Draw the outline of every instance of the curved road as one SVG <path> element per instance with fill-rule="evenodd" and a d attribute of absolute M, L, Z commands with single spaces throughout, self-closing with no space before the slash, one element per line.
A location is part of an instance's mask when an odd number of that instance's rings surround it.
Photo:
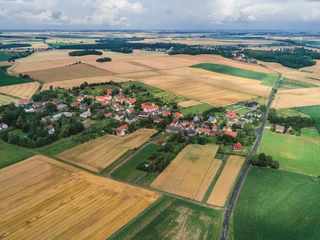
<path fill-rule="evenodd" d="M 226 208 L 225 218 L 224 219 L 222 232 L 220 238 L 220 240 L 227 240 L 228 232 L 230 221 L 231 216 L 237 196 L 239 192 L 246 175 L 247 174 L 251 164 L 251 161 L 248 160 L 245 165 L 238 180 L 232 193 L 231 196 L 230 200 Z M 257 129 L 255 130 L 258 134 L 258 138 L 254 146 L 250 156 L 256 153 L 261 142 L 264 128 L 266 123 L 268 112 L 269 110 L 275 94 L 275 89 L 277 89 L 281 76 L 281 74 L 279 74 L 275 85 L 270 95 L 268 103 L 266 107 L 262 121 L 262 125 Z"/>

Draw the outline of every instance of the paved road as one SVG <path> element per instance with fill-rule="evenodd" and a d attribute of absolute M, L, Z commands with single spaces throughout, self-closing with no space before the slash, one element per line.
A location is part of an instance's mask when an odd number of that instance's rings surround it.
<path fill-rule="evenodd" d="M 250 161 L 247 161 L 236 184 L 231 196 L 230 200 L 226 208 L 225 218 L 224 219 L 222 232 L 220 238 L 220 240 L 226 240 L 228 235 L 228 232 L 230 221 L 231 216 L 237 196 L 239 192 L 243 182 L 249 170 L 251 163 Z M 268 111 L 269 111 L 273 98 L 275 94 L 275 90 L 273 90 L 270 95 L 268 103 L 266 107 L 262 121 L 262 125 L 257 129 L 255 130 L 258 135 L 258 138 L 253 148 L 252 152 L 250 156 L 256 153 L 260 145 L 262 138 L 264 128 L 266 123 Z M 276 89 L 279 83 L 281 76 L 281 74 L 279 74 L 274 89 Z"/>

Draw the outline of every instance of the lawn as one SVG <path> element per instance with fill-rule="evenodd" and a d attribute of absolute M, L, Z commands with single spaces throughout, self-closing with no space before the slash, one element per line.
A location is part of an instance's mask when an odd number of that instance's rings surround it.
<path fill-rule="evenodd" d="M 315 119 L 317 126 L 318 129 L 320 129 L 320 105 L 316 105 L 318 106 L 311 106 L 301 107 L 291 108 L 294 110 L 308 115 L 312 118 Z"/>
<path fill-rule="evenodd" d="M 28 158 L 34 155 L 34 154 L 24 149 L 17 146 L 6 143 L 2 141 L 0 141 L 0 168 L 2 168 Z"/>
<path fill-rule="evenodd" d="M 158 150 L 162 146 L 154 144 L 151 144 L 147 146 L 136 155 L 123 165 L 112 173 L 111 176 L 116 179 L 120 180 L 124 180 L 130 182 L 141 185 L 149 185 L 149 183 L 153 181 L 156 177 L 156 175 L 139 170 L 136 169 L 137 166 L 145 161 L 147 161 L 149 156 L 150 156 Z"/>
<path fill-rule="evenodd" d="M 320 213 L 320 179 L 315 178 L 279 170 L 254 167 L 250 169 L 237 200 L 233 214 L 233 240 L 254 240 L 258 239 L 287 240 L 320 239 L 320 223 L 319 219 Z"/>
<path fill-rule="evenodd" d="M 220 227 L 223 215 L 223 212 L 189 203 L 181 200 L 177 200 L 166 196 L 164 196 L 155 203 L 146 211 L 139 216 L 109 239 L 128 239 L 132 240 L 141 239 L 197 239 L 218 239 L 220 235 Z"/>
<path fill-rule="evenodd" d="M 311 138 L 320 140 L 320 136 L 319 131 L 315 128 L 304 128 L 302 129 L 301 130 L 301 136 L 308 138 Z"/>
<path fill-rule="evenodd" d="M 79 145 L 77 142 L 73 141 L 70 139 L 63 139 L 56 141 L 49 145 L 36 149 L 39 153 L 49 156 L 54 156 L 59 154 L 69 149 L 70 149 Z"/>
<path fill-rule="evenodd" d="M 242 69 L 224 65 L 214 64 L 206 63 L 202 63 L 192 66 L 192 67 L 196 68 L 200 68 L 206 70 L 223 74 L 225 74 L 240 77 L 258 80 L 263 80 L 269 75 L 267 74 L 258 72 Z"/>
<path fill-rule="evenodd" d="M 212 109 L 212 106 L 207 104 L 201 104 L 199 105 L 198 105 L 182 109 L 181 112 L 184 116 L 188 115 L 199 114 L 211 109 Z"/>
<path fill-rule="evenodd" d="M 306 83 L 301 82 L 287 79 L 281 79 L 278 88 L 281 89 L 291 89 L 308 88 L 317 87 L 317 86 L 312 84 Z"/>
<path fill-rule="evenodd" d="M 0 87 L 2 86 L 6 86 L 11 85 L 24 83 L 33 82 L 35 81 L 31 79 L 26 79 L 18 77 L 11 76 L 4 72 L 7 67 L 0 67 Z"/>
<path fill-rule="evenodd" d="M 278 78 L 278 74 L 270 74 L 272 75 L 268 75 L 264 78 L 262 83 L 260 84 L 267 86 L 274 87 Z"/>
<path fill-rule="evenodd" d="M 316 142 L 311 140 L 305 140 L 298 137 L 288 135 L 271 133 L 266 129 L 263 135 L 262 142 L 259 148 L 259 152 L 263 152 L 268 155 L 271 155 L 274 159 L 279 161 L 280 165 L 280 169 L 286 170 L 307 175 L 320 176 L 320 165 L 319 156 L 320 142 Z"/>

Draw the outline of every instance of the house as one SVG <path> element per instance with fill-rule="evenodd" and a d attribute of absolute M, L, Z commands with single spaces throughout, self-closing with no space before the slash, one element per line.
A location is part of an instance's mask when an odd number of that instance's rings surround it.
<path fill-rule="evenodd" d="M 35 112 L 44 112 L 45 110 L 46 109 L 42 107 L 41 108 L 37 108 L 36 107 Z"/>
<path fill-rule="evenodd" d="M 126 99 L 122 94 L 118 94 L 114 96 L 114 101 L 119 103 L 123 103 Z"/>
<path fill-rule="evenodd" d="M 106 98 L 103 96 L 97 96 L 94 98 L 98 101 L 102 101 L 101 102 Z"/>
<path fill-rule="evenodd" d="M 123 119 L 125 115 L 122 113 L 117 114 L 114 118 L 114 119 L 118 121 L 123 121 Z"/>
<path fill-rule="evenodd" d="M 0 131 L 8 128 L 8 125 L 4 123 L 0 123 Z"/>
<path fill-rule="evenodd" d="M 31 106 L 34 108 L 37 108 L 41 106 L 37 103 L 35 103 Z"/>
<path fill-rule="evenodd" d="M 55 104 L 56 106 L 58 104 L 58 100 L 54 99 L 50 101 L 52 102 L 51 103 Z"/>
<path fill-rule="evenodd" d="M 27 113 L 34 113 L 35 111 L 35 109 L 34 108 L 28 108 L 30 109 L 25 109 L 23 110 Z"/>
<path fill-rule="evenodd" d="M 87 103 L 83 103 L 81 104 L 80 105 L 80 110 L 85 111 L 88 109 L 88 104 Z"/>
<path fill-rule="evenodd" d="M 75 107 L 80 105 L 80 102 L 74 102 L 70 104 L 70 107 Z"/>
<path fill-rule="evenodd" d="M 232 118 L 236 116 L 236 113 L 234 111 L 228 110 L 226 116 L 227 117 Z"/>
<path fill-rule="evenodd" d="M 179 126 L 169 125 L 166 127 L 166 132 L 171 133 L 175 133 L 182 132 L 184 130 L 183 127 Z"/>
<path fill-rule="evenodd" d="M 123 136 L 127 133 L 125 131 L 129 130 L 128 129 L 128 125 L 126 124 L 120 127 L 115 130 L 116 135 L 121 136 Z"/>
<path fill-rule="evenodd" d="M 169 111 L 165 110 L 164 110 L 162 114 L 164 117 L 167 117 L 171 115 L 171 113 Z"/>
<path fill-rule="evenodd" d="M 50 134 L 51 135 L 55 133 L 55 130 L 53 126 L 51 125 L 50 124 L 47 128 L 48 134 Z"/>
<path fill-rule="evenodd" d="M 108 118 L 112 116 L 112 112 L 108 112 L 110 113 L 106 113 L 105 116 L 104 114 L 105 118 Z"/>
<path fill-rule="evenodd" d="M 176 118 L 174 119 L 179 119 L 183 117 L 183 115 L 181 113 L 177 112 L 176 112 L 174 116 Z"/>
<path fill-rule="evenodd" d="M 140 112 L 139 117 L 144 118 L 148 118 L 150 115 L 150 113 L 148 112 Z"/>
<path fill-rule="evenodd" d="M 72 114 L 69 112 L 62 112 L 61 114 L 65 116 L 66 117 L 72 117 Z"/>
<path fill-rule="evenodd" d="M 211 116 L 208 118 L 208 122 L 213 123 L 213 124 L 217 122 L 217 119 L 215 117 Z"/>
<path fill-rule="evenodd" d="M 253 119 L 252 114 L 249 113 L 247 114 L 243 117 L 243 120 L 247 123 L 251 123 L 252 124 L 253 123 Z"/>
<path fill-rule="evenodd" d="M 280 125 L 276 125 L 275 132 L 280 133 L 284 133 L 285 129 L 285 127 Z"/>
<path fill-rule="evenodd" d="M 92 100 L 96 99 L 95 98 L 93 95 L 89 95 L 91 96 L 86 97 Z"/>
<path fill-rule="evenodd" d="M 198 133 L 194 130 L 189 130 L 188 132 L 188 136 L 192 137 L 196 135 Z"/>
<path fill-rule="evenodd" d="M 199 128 L 198 130 L 198 134 L 201 135 L 201 134 L 208 135 L 209 137 L 211 130 L 209 129 L 203 128 Z"/>
<path fill-rule="evenodd" d="M 85 118 L 87 118 L 91 116 L 92 115 L 89 107 L 88 111 L 84 112 L 80 114 L 80 117 Z"/>
<path fill-rule="evenodd" d="M 130 108 L 126 109 L 126 113 L 129 114 L 131 114 L 134 110 L 134 108 L 132 107 L 128 107 Z"/>
<path fill-rule="evenodd" d="M 138 121 L 140 119 L 136 116 L 130 116 L 126 118 L 125 121 L 126 123 L 130 124 Z"/>
<path fill-rule="evenodd" d="M 203 120 L 203 116 L 200 114 L 199 114 L 195 116 L 193 120 L 196 122 L 199 122 Z"/>
<path fill-rule="evenodd" d="M 106 99 L 105 98 L 102 102 L 102 106 L 103 104 L 104 106 L 110 104 L 111 103 L 110 100 Z"/>
<path fill-rule="evenodd" d="M 31 100 L 29 99 L 21 99 L 23 100 L 19 100 L 18 104 L 20 105 L 24 105 L 32 103 L 31 102 Z"/>
<path fill-rule="evenodd" d="M 247 102 L 245 105 L 245 107 L 251 110 L 258 110 L 256 109 L 260 108 L 260 104 L 257 102 Z"/>
<path fill-rule="evenodd" d="M 159 123 L 164 120 L 160 118 L 161 117 L 155 116 L 154 115 L 153 120 L 155 123 Z"/>
<path fill-rule="evenodd" d="M 62 110 L 66 107 L 66 105 L 62 103 L 61 103 L 57 105 L 57 110 L 61 111 Z"/>
<path fill-rule="evenodd" d="M 215 122 L 212 127 L 212 131 L 218 131 L 218 128 Z"/>
<path fill-rule="evenodd" d="M 237 152 L 241 152 L 242 150 L 242 144 L 239 142 L 237 142 L 237 143 L 233 145 L 233 151 Z"/>
<path fill-rule="evenodd" d="M 82 96 L 78 96 L 77 99 L 78 102 L 80 102 L 84 100 L 84 97 Z"/>
<path fill-rule="evenodd" d="M 210 134 L 208 135 L 213 136 L 223 136 L 224 134 L 224 132 L 218 131 L 210 131 Z"/>
<path fill-rule="evenodd" d="M 106 92 L 107 95 L 111 95 L 111 94 L 113 90 L 111 89 L 107 89 Z"/>
<path fill-rule="evenodd" d="M 225 131 L 225 133 L 224 131 L 225 135 L 229 135 L 235 138 L 235 136 L 236 138 L 238 133 L 237 132 L 229 131 Z"/>
<path fill-rule="evenodd" d="M 144 112 L 155 112 L 153 111 L 159 110 L 159 106 L 154 104 L 155 103 L 144 103 L 142 104 L 141 105 L 142 109 L 143 107 Z"/>
<path fill-rule="evenodd" d="M 136 99 L 134 97 L 133 99 L 129 99 L 125 102 L 127 103 L 131 106 L 132 106 L 136 103 Z"/>

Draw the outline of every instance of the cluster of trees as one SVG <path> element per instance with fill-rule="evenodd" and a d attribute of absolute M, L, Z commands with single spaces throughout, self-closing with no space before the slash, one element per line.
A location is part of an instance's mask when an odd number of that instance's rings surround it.
<path fill-rule="evenodd" d="M 100 63 L 104 62 L 108 62 L 112 61 L 112 59 L 108 57 L 103 57 L 105 58 L 100 58 L 96 60 L 96 62 L 100 62 Z"/>
<path fill-rule="evenodd" d="M 285 126 L 285 129 L 287 129 L 291 126 L 294 130 L 300 132 L 301 129 L 304 128 L 312 127 L 316 126 L 316 122 L 314 119 L 307 117 L 296 116 L 288 117 L 281 117 L 277 116 L 277 114 L 276 109 L 273 108 L 269 110 L 268 116 L 268 120 L 269 120 L 271 124 L 277 124 Z"/>
<path fill-rule="evenodd" d="M 116 38 L 100 39 L 95 41 L 95 42 L 100 43 L 117 43 L 121 42 L 138 41 L 142 41 L 146 38 L 138 37 L 132 37 L 128 38 Z"/>
<path fill-rule="evenodd" d="M 19 74 L 20 77 L 25 79 L 29 79 L 31 77 L 27 74 Z"/>
<path fill-rule="evenodd" d="M 148 159 L 148 161 L 146 161 L 137 166 L 137 169 L 140 170 L 152 173 L 160 172 L 161 173 L 171 162 L 187 145 L 186 139 L 185 138 L 181 133 L 177 133 L 177 134 L 172 135 L 168 140 L 166 144 L 160 148 L 157 152 L 151 155 Z"/>
<path fill-rule="evenodd" d="M 33 46 L 30 44 L 23 44 L 19 43 L 5 44 L 0 43 L 0 49 L 5 49 L 16 48 L 29 47 Z"/>
<path fill-rule="evenodd" d="M 61 138 L 65 138 L 83 131 L 84 127 L 82 123 L 78 122 L 73 116 L 69 118 L 62 116 L 59 120 L 52 123 L 48 122 L 44 123 L 41 121 L 42 117 L 51 114 L 46 105 L 46 111 L 42 113 L 26 113 L 21 107 L 17 107 L 13 104 L 10 104 L 2 113 L 2 121 L 13 127 L 22 131 L 5 131 L 0 133 L 0 138 L 8 143 L 17 145 L 29 148 L 35 148 L 45 146 Z M 52 124 L 55 129 L 55 134 L 49 134 L 47 126 Z"/>
<path fill-rule="evenodd" d="M 50 100 L 58 97 L 57 93 L 53 90 L 52 89 L 50 90 L 46 90 L 33 95 L 32 99 L 36 102 L 40 102 L 41 100 L 41 102 Z"/>
<path fill-rule="evenodd" d="M 104 54 L 100 51 L 92 50 L 85 49 L 87 50 L 81 51 L 77 51 L 69 52 L 69 56 L 79 56 L 94 55 L 98 55 L 100 56 Z"/>
<path fill-rule="evenodd" d="M 24 52 L 15 52 L 15 54 L 8 59 L 8 62 L 15 62 L 16 59 L 23 58 L 28 56 L 34 53 L 34 51 L 26 51 Z"/>
<path fill-rule="evenodd" d="M 220 55 L 227 58 L 233 58 L 233 51 L 240 50 L 240 48 L 236 46 L 227 46 L 215 47 L 215 49 L 205 49 L 198 45 L 194 46 L 187 45 L 186 47 L 180 47 L 182 46 L 176 47 L 174 47 L 172 51 L 169 52 L 169 56 L 170 55 L 187 54 L 190 55 L 209 54 L 213 54 Z"/>
<path fill-rule="evenodd" d="M 312 66 L 316 64 L 316 61 L 313 59 L 320 59 L 320 53 L 316 52 L 317 51 L 310 50 L 303 48 L 296 48 L 292 49 L 285 49 L 273 51 L 257 50 L 246 49 L 242 51 L 242 53 L 251 58 L 267 62 L 276 62 L 281 64 L 284 66 L 297 69 L 309 66 Z"/>
<path fill-rule="evenodd" d="M 256 155 L 258 154 L 252 155 L 251 159 L 252 164 L 261 167 L 270 167 L 276 169 L 280 168 L 279 167 L 279 162 L 274 160 L 273 161 L 273 157 L 265 154 L 266 153 L 261 153 L 258 155 Z"/>

